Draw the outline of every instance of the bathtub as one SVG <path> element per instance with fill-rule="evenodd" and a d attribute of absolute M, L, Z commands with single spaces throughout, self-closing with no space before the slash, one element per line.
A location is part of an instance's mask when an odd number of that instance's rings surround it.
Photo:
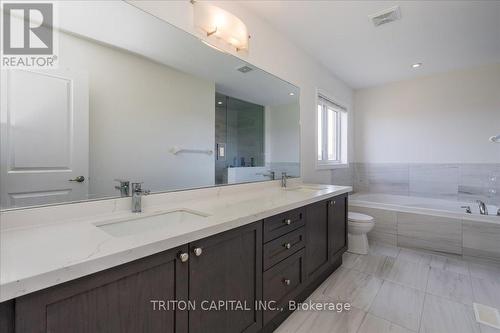
<path fill-rule="evenodd" d="M 411 212 L 428 213 L 430 214 L 447 215 L 451 217 L 460 217 L 466 219 L 485 221 L 485 222 L 500 223 L 500 216 L 496 215 L 499 206 L 487 205 L 488 211 L 490 215 L 480 215 L 477 203 L 473 202 L 463 202 L 448 200 L 430 198 L 370 193 L 355 193 L 349 197 L 351 205 L 381 208 Z M 471 207 L 472 214 L 466 213 L 464 206 Z"/>
<path fill-rule="evenodd" d="M 376 222 L 375 227 L 368 235 L 369 239 L 402 247 L 414 248 L 453 254 L 466 257 L 477 257 L 500 262 L 500 216 L 495 215 L 499 207 L 492 205 L 487 206 L 490 215 L 480 215 L 478 205 L 475 203 L 429 198 L 371 193 L 356 193 L 349 196 L 349 211 L 364 213 L 373 216 Z M 470 206 L 472 213 L 467 213 L 463 206 Z"/>

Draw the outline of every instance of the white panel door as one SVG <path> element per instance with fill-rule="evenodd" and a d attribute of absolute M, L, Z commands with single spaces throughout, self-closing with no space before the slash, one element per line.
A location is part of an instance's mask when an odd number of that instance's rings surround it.
<path fill-rule="evenodd" d="M 36 71 L 32 70 L 5 70 L 1 72 L 1 154 L 0 176 L 1 208 L 8 208 L 31 205 L 39 205 L 67 201 L 82 200 L 88 197 L 89 133 L 89 106 L 88 79 L 86 74 L 59 70 Z M 79 182 L 73 179 L 84 180 Z"/>

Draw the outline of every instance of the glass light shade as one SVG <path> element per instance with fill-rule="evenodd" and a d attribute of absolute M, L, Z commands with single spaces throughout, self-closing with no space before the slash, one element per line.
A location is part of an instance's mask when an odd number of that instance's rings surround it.
<path fill-rule="evenodd" d="M 246 25 L 236 16 L 218 7 L 208 4 L 200 2 L 194 2 L 194 27 L 207 37 L 221 40 L 239 50 L 247 50 L 249 37 Z"/>

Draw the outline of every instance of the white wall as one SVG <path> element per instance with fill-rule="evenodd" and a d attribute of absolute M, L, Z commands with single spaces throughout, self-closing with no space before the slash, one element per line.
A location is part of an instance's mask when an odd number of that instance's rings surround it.
<path fill-rule="evenodd" d="M 490 143 L 487 138 L 500 133 L 500 64 L 472 69 L 457 71 L 406 81 L 356 91 L 354 100 L 355 116 L 355 149 L 357 162 L 456 163 L 500 163 L 500 145 Z"/>
<path fill-rule="evenodd" d="M 320 88 L 334 96 L 337 102 L 350 108 L 352 104 L 352 89 L 333 75 L 324 67 L 318 64 L 304 51 L 293 44 L 280 33 L 244 6 L 244 1 L 213 1 L 214 4 L 231 12 L 239 17 L 247 26 L 251 35 L 249 54 L 240 53 L 236 55 L 264 70 L 292 83 L 300 88 L 301 154 L 301 176 L 307 181 L 328 183 L 332 180 L 330 170 L 315 170 L 315 153 L 316 89 Z M 142 1 L 130 1 L 137 6 L 192 34 L 196 34 L 192 22 L 192 5 L 187 1 Z"/>
<path fill-rule="evenodd" d="M 214 155 L 173 155 L 168 150 L 173 146 L 201 149 L 214 149 L 215 87 L 213 83 L 202 80 L 163 65 L 158 64 L 139 56 L 62 33 L 59 38 L 59 59 L 60 67 L 89 72 L 90 120 L 90 196 L 117 195 L 115 178 L 120 178 L 144 182 L 144 187 L 156 191 L 160 190 L 214 185 Z"/>
<path fill-rule="evenodd" d="M 299 105 L 295 102 L 294 104 L 267 106 L 265 109 L 265 145 L 266 163 L 281 162 L 291 162 L 300 163 L 300 153 L 297 148 L 300 144 Z"/>

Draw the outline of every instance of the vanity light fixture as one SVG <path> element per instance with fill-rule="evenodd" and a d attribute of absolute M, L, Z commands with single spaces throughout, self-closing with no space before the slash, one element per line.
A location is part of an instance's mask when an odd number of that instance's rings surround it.
<path fill-rule="evenodd" d="M 294 96 L 296 94 L 294 92 L 290 92 L 289 94 L 290 96 Z"/>
<path fill-rule="evenodd" d="M 247 50 L 248 46 L 249 37 L 246 25 L 237 17 L 231 13 L 219 7 L 200 1 L 192 1 L 194 12 L 193 18 L 195 27 L 203 36 L 205 40 L 210 40 L 210 43 L 206 42 L 208 44 L 222 45 L 226 44 L 234 47 L 236 51 Z"/>
<path fill-rule="evenodd" d="M 217 103 L 218 105 L 222 105 L 224 103 L 222 101 L 218 101 Z"/>
<path fill-rule="evenodd" d="M 422 66 L 424 64 L 420 63 L 414 63 L 413 65 L 412 63 L 412 68 L 418 68 Z"/>

